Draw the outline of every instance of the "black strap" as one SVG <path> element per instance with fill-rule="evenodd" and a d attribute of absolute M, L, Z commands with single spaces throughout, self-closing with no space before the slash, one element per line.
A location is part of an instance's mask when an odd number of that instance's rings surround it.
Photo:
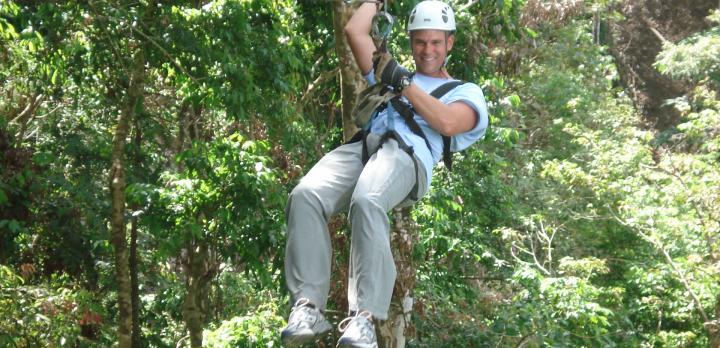
<path fill-rule="evenodd" d="M 416 178 L 415 183 L 409 195 L 410 198 L 415 201 L 419 200 L 418 194 L 419 186 L 419 172 L 418 163 L 415 159 L 414 153 L 414 149 L 410 146 L 406 144 L 402 138 L 396 131 L 390 131 L 385 134 L 380 142 L 382 145 L 387 139 L 391 138 L 396 140 L 399 148 L 408 154 L 414 165 L 414 170 Z"/>
<path fill-rule="evenodd" d="M 402 117 L 412 132 L 417 135 L 424 139 L 426 145 L 430 150 L 430 144 L 426 136 L 419 125 L 414 119 L 414 115 L 412 107 L 408 104 L 402 101 L 399 96 L 391 99 L 391 103 L 393 107 Z"/>
<path fill-rule="evenodd" d="M 455 81 L 451 81 L 444 84 L 438 87 L 430 93 L 430 95 L 438 99 L 440 98 L 450 91 L 456 87 L 461 85 L 465 83 L 464 81 L 456 80 Z"/>
<path fill-rule="evenodd" d="M 413 148 L 405 143 L 400 135 L 394 131 L 388 131 L 378 140 L 377 148 L 373 151 L 377 152 L 385 143 L 389 139 L 393 139 L 397 141 L 398 146 L 402 151 L 406 152 L 413 162 L 414 166 L 414 170 L 416 178 L 415 183 L 409 195 L 411 199 L 416 201 L 420 198 L 418 197 L 419 183 L 419 173 L 418 162 L 415 160 Z M 370 154 L 367 147 L 367 133 L 365 133 L 363 137 L 362 152 L 362 160 L 363 166 L 366 165 L 369 160 Z"/>
<path fill-rule="evenodd" d="M 368 148 L 367 139 L 370 132 L 363 132 L 362 139 L 362 148 L 361 159 L 363 166 L 365 166 L 369 160 L 370 154 Z"/>
<path fill-rule="evenodd" d="M 363 140 L 363 135 L 364 133 L 362 129 L 360 130 L 359 130 L 352 136 L 350 140 L 347 141 L 343 144 L 349 144 Z"/>
<path fill-rule="evenodd" d="M 447 136 L 443 135 L 442 137 L 443 141 L 443 160 L 444 164 L 448 170 L 452 170 L 452 154 L 450 150 L 451 144 L 451 138 Z"/>

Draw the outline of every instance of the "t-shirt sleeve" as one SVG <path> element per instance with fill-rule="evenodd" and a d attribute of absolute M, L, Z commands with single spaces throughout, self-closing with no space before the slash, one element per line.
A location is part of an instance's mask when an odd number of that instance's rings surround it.
<path fill-rule="evenodd" d="M 487 107 L 483 92 L 480 87 L 472 83 L 466 83 L 456 88 L 450 93 L 442 99 L 447 104 L 454 102 L 460 101 L 465 103 L 475 110 L 477 117 L 477 121 L 474 127 L 467 132 L 452 136 L 451 147 L 452 152 L 462 151 L 484 136 L 486 130 L 489 122 Z"/>

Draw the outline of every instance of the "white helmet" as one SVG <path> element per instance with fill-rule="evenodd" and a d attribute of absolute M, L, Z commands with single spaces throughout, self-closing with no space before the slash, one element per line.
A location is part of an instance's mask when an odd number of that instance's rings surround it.
<path fill-rule="evenodd" d="M 452 8 L 447 4 L 441 1 L 433 0 L 426 0 L 417 4 L 411 12 L 409 17 L 407 30 L 410 31 L 426 29 L 433 29 L 447 31 L 455 31 L 456 29 L 454 14 Z"/>

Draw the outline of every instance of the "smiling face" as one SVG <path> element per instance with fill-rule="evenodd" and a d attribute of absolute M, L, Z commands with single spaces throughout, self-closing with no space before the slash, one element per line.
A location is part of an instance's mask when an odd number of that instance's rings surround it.
<path fill-rule="evenodd" d="M 434 77 L 443 77 L 441 70 L 444 65 L 445 58 L 452 47 L 454 42 L 454 35 L 447 35 L 447 32 L 440 30 L 416 30 L 411 32 L 411 45 L 413 57 L 415 62 L 417 71 L 422 74 Z"/>

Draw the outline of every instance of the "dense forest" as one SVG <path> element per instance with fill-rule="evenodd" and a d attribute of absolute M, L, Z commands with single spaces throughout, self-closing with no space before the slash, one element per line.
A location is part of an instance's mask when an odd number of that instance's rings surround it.
<path fill-rule="evenodd" d="M 289 191 L 320 157 L 355 133 L 348 113 L 364 85 L 341 31 L 356 4 L 338 0 L 50 1 L 0 0 L 0 347 L 278 347 L 290 306 L 282 269 L 286 236 L 284 211 Z M 456 156 L 452 170 L 438 168 L 428 194 L 414 206 L 391 212 L 398 273 L 394 305 L 398 314 L 381 347 L 720 347 L 720 3 L 715 0 L 450 0 L 458 22 L 457 40 L 447 67 L 451 75 L 482 86 L 492 122 L 484 139 Z M 328 315 L 336 319 L 346 314 L 348 228 L 345 216 L 336 216 L 329 226 L 336 252 Z M 407 14 L 417 1 L 391 0 L 387 10 L 396 17 L 388 48 L 407 68 L 413 67 L 405 25 Z M 334 346 L 335 334 L 318 346 Z"/>

